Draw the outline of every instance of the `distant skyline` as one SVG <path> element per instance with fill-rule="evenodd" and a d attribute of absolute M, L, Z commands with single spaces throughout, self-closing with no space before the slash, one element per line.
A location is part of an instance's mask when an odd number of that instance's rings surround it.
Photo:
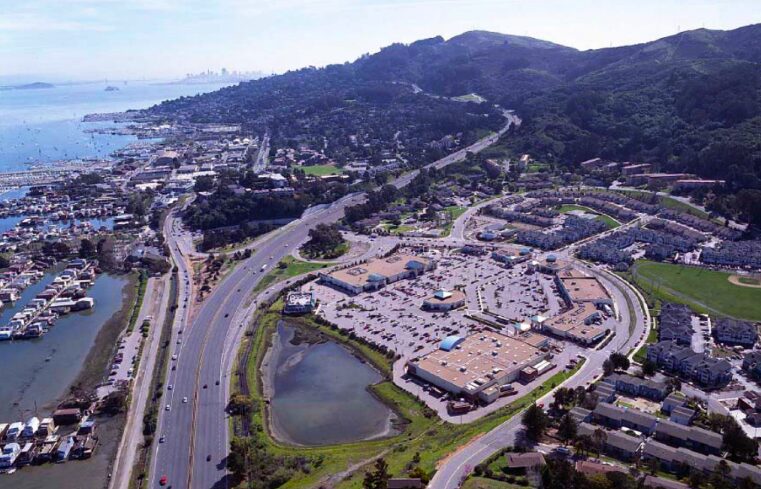
<path fill-rule="evenodd" d="M 636 1 L 550 0 L 157 0 L 28 0 L 24 2 L 0 1 L 0 79 L 24 81 L 42 80 L 181 78 L 187 73 L 224 69 L 242 71 L 280 72 L 303 67 L 347 62 L 395 42 L 407 43 L 439 35 L 448 38 L 469 30 L 486 30 L 533 37 L 580 49 L 590 49 L 641 43 L 696 28 L 731 29 L 761 21 L 758 0 L 714 1 L 640 0 Z"/>

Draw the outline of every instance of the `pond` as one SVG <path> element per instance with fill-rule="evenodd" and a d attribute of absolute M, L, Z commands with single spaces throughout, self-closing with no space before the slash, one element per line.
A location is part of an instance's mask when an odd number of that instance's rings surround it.
<path fill-rule="evenodd" d="M 270 352 L 262 365 L 266 388 L 271 398 L 270 426 L 275 438 L 293 444 L 311 446 L 353 442 L 395 434 L 393 426 L 395 415 L 393 411 L 380 401 L 368 390 L 368 386 L 382 380 L 382 376 L 368 364 L 360 360 L 344 347 L 334 342 L 311 343 L 295 341 L 297 328 L 280 321 Z"/>

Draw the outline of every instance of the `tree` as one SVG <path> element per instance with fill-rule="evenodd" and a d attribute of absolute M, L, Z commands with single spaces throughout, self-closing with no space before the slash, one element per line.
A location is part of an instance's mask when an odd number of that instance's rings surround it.
<path fill-rule="evenodd" d="M 251 411 L 253 407 L 253 403 L 251 399 L 247 396 L 241 393 L 234 393 L 231 397 L 228 406 L 228 411 L 233 415 L 237 415 L 244 416 L 248 415 Z"/>
<path fill-rule="evenodd" d="M 623 354 L 615 352 L 610 355 L 609 359 L 611 362 L 614 370 L 628 370 L 630 366 L 630 362 L 628 358 Z"/>
<path fill-rule="evenodd" d="M 97 256 L 100 266 L 106 270 L 112 270 L 116 267 L 115 254 L 114 256 L 115 244 L 113 238 L 109 236 L 106 236 L 99 241 L 97 245 Z"/>
<path fill-rule="evenodd" d="M 10 265 L 10 259 L 8 256 L 0 254 L 0 269 L 8 268 Z"/>
<path fill-rule="evenodd" d="M 531 404 L 522 417 L 522 421 L 527 439 L 533 441 L 537 441 L 545 431 L 549 422 L 547 415 L 537 404 Z"/>
<path fill-rule="evenodd" d="M 734 484 L 732 483 L 730 478 L 731 470 L 729 466 L 725 460 L 721 460 L 716 467 L 713 473 L 708 480 L 712 488 L 713 489 L 730 489 L 734 487 Z"/>
<path fill-rule="evenodd" d="M 70 246 L 66 243 L 61 241 L 49 242 L 46 241 L 42 247 L 42 252 L 44 255 L 51 256 L 61 259 L 69 256 L 71 252 Z"/>
<path fill-rule="evenodd" d="M 388 480 L 390 479 L 390 475 L 388 472 L 388 465 L 384 458 L 379 458 L 374 465 L 374 471 L 366 471 L 363 481 L 363 489 L 387 489 Z"/>
<path fill-rule="evenodd" d="M 655 363 L 650 360 L 646 359 L 642 364 L 641 371 L 642 369 L 642 374 L 646 377 L 650 377 L 656 374 L 656 367 Z"/>
<path fill-rule="evenodd" d="M 574 402 L 575 394 L 573 390 L 569 388 L 559 387 L 555 392 L 553 396 L 553 400 L 552 407 L 556 410 L 560 410 L 570 405 Z"/>
<path fill-rule="evenodd" d="M 608 376 L 614 373 L 615 368 L 613 363 L 611 360 L 607 359 L 603 362 L 603 371 L 605 376 Z"/>
<path fill-rule="evenodd" d="M 214 186 L 214 176 L 203 175 L 198 177 L 197 176 L 194 186 L 194 192 L 205 192 L 213 190 Z"/>
<path fill-rule="evenodd" d="M 758 443 L 754 440 L 748 437 L 734 419 L 727 417 L 725 423 L 723 434 L 723 448 L 728 452 L 731 459 L 740 462 L 752 462 L 757 454 L 758 448 Z"/>
<path fill-rule="evenodd" d="M 108 394 L 103 401 L 102 406 L 103 413 L 112 414 L 117 414 L 127 408 L 127 396 L 125 391 L 121 390 L 117 390 Z"/>
<path fill-rule="evenodd" d="M 598 455 L 599 456 L 602 451 L 607 440 L 607 433 L 602 428 L 597 428 L 591 436 L 593 444 Z"/>
<path fill-rule="evenodd" d="M 338 227 L 335 223 L 329 224 L 320 223 L 314 228 L 309 230 L 309 235 L 310 239 L 304 244 L 303 249 L 308 256 L 316 257 L 333 258 L 337 257 L 340 253 L 340 246 L 346 243 Z"/>
<path fill-rule="evenodd" d="M 575 404 L 581 406 L 579 405 L 583 405 L 585 401 L 587 396 L 587 392 L 585 387 L 583 386 L 579 386 L 574 390 L 575 398 Z"/>
<path fill-rule="evenodd" d="M 558 436 L 562 439 L 565 445 L 571 440 L 575 438 L 577 434 L 577 424 L 574 418 L 572 418 L 569 414 L 565 414 L 561 419 L 558 426 Z"/>
<path fill-rule="evenodd" d="M 669 377 L 666 382 L 668 387 L 671 391 L 680 391 L 682 386 L 681 380 L 677 377 Z"/>
<path fill-rule="evenodd" d="M 97 254 L 97 250 L 94 244 L 88 238 L 83 238 L 80 242 L 80 248 L 79 246 L 78 257 L 86 259 L 92 258 Z"/>

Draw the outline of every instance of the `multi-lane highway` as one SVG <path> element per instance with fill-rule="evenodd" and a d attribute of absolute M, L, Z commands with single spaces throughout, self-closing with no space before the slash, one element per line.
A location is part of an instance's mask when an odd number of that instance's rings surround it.
<path fill-rule="evenodd" d="M 244 324 L 253 306 L 248 307 L 247 302 L 262 276 L 295 246 L 306 240 L 309 229 L 320 223 L 335 222 L 343 216 L 345 207 L 364 201 L 364 194 L 355 194 L 343 198 L 330 205 L 305 213 L 302 217 L 259 241 L 254 254 L 226 277 L 204 301 L 192 319 L 187 316 L 187 310 L 181 303 L 172 343 L 173 360 L 165 382 L 164 402 L 167 408 L 160 410 L 158 436 L 165 437 L 163 443 L 156 443 L 150 475 L 150 487 L 157 487 L 165 475 L 167 486 L 197 488 L 228 487 L 226 460 L 229 445 L 227 417 L 225 409 L 229 396 L 229 375 L 232 370 L 236 345 L 244 329 Z M 491 145 L 519 119 L 507 112 L 507 122 L 502 130 L 427 166 L 439 168 L 464 159 L 468 152 L 478 152 Z M 185 254 L 178 247 L 179 229 L 173 228 L 166 236 L 174 261 L 178 264 L 180 283 L 186 285 L 189 278 Z M 400 177 L 391 183 L 401 188 L 406 185 L 417 175 L 416 170 Z"/>

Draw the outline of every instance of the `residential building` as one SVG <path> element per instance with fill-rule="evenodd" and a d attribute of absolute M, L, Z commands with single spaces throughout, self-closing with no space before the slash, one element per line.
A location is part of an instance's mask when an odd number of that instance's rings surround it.
<path fill-rule="evenodd" d="M 676 391 L 669 394 L 663 401 L 661 408 L 662 411 L 667 414 L 670 414 L 673 409 L 677 407 L 683 407 L 686 403 L 686 397 L 680 392 Z"/>
<path fill-rule="evenodd" d="M 657 421 L 656 417 L 638 410 L 614 405 L 606 403 L 598 403 L 593 412 L 593 418 L 599 423 L 612 428 L 618 429 L 624 427 L 649 435 L 655 431 Z"/>
<path fill-rule="evenodd" d="M 696 353 L 691 348 L 679 346 L 675 341 L 661 341 L 648 347 L 647 354 L 647 359 L 653 362 L 661 368 L 671 373 L 679 375 L 696 383 L 706 388 L 717 388 L 728 384 L 732 378 L 732 366 L 727 360 L 713 358 L 704 353 Z"/>
<path fill-rule="evenodd" d="M 750 348 L 754 346 L 758 338 L 758 329 L 755 323 L 727 318 L 719 318 L 714 321 L 712 330 L 716 338 L 717 342 L 733 345 L 738 345 Z"/>
<path fill-rule="evenodd" d="M 705 454 L 713 454 L 717 455 L 721 453 L 722 441 L 722 437 L 720 434 L 697 427 L 691 426 L 685 426 L 670 420 L 660 420 L 657 425 L 654 436 L 656 440 L 678 447 L 684 447 Z"/>
<path fill-rule="evenodd" d="M 691 424 L 697 413 L 695 409 L 690 408 L 686 406 L 677 406 L 672 409 L 670 415 L 669 420 L 676 423 L 687 426 Z"/>
<path fill-rule="evenodd" d="M 657 382 L 647 379 L 643 379 L 626 374 L 614 374 L 602 380 L 615 386 L 617 392 L 637 396 L 644 397 L 652 400 L 659 401 L 663 400 L 667 395 L 669 390 L 666 384 L 661 382 Z"/>

